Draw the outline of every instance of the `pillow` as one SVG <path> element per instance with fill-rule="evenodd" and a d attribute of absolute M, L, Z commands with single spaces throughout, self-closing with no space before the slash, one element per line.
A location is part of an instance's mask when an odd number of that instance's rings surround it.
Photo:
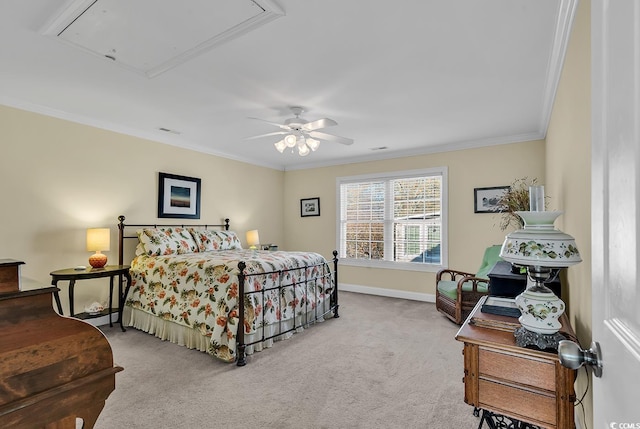
<path fill-rule="evenodd" d="M 138 232 L 139 241 L 144 247 L 145 254 L 152 256 L 183 254 L 198 252 L 198 247 L 191 234 L 183 228 L 179 227 L 169 227 L 167 228 L 146 228 Z"/>
<path fill-rule="evenodd" d="M 242 249 L 241 243 L 236 233 L 232 231 L 216 231 L 217 235 L 221 238 L 222 242 L 222 250 L 231 250 Z"/>
<path fill-rule="evenodd" d="M 235 232 L 229 231 L 218 231 L 202 229 L 189 228 L 189 231 L 193 237 L 200 252 L 216 250 L 227 250 L 242 249 L 240 241 Z"/>

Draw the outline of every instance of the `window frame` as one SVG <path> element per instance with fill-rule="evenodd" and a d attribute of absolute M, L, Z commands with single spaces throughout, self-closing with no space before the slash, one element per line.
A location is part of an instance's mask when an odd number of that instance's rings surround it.
<path fill-rule="evenodd" d="M 393 269 L 412 271 L 435 272 L 448 266 L 448 168 L 444 166 L 421 169 L 370 174 L 336 177 L 336 246 L 341 265 L 363 267 Z M 387 188 L 390 180 L 397 179 L 407 179 L 427 176 L 439 176 L 441 180 L 441 212 L 440 216 L 441 224 L 440 232 L 441 256 L 439 264 L 429 263 L 403 262 L 384 260 L 346 258 L 341 238 L 342 224 L 341 185 L 367 181 L 384 181 Z M 385 212 L 389 212 L 394 204 L 389 204 L 385 200 Z"/>

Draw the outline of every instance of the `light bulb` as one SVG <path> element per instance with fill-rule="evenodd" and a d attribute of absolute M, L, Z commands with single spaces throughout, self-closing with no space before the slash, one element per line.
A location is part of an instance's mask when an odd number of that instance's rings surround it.
<path fill-rule="evenodd" d="M 307 156 L 310 152 L 309 147 L 303 142 L 305 141 L 301 141 L 298 145 L 298 151 L 300 156 Z"/>
<path fill-rule="evenodd" d="M 275 148 L 281 153 L 283 153 L 284 150 L 287 146 L 283 139 L 274 144 Z"/>
<path fill-rule="evenodd" d="M 284 139 L 284 141 L 287 147 L 293 148 L 295 146 L 297 139 L 295 135 L 291 134 L 288 134 Z"/>
<path fill-rule="evenodd" d="M 320 144 L 320 141 L 311 138 L 307 138 L 306 141 L 307 146 L 313 151 L 316 151 L 318 148 Z"/>

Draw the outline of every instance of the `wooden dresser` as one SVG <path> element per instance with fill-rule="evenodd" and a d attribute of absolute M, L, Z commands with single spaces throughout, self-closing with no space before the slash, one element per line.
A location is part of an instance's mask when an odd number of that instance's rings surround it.
<path fill-rule="evenodd" d="M 483 297 L 478 303 L 456 335 L 457 340 L 463 342 L 464 366 L 465 402 L 485 411 L 484 417 L 489 412 L 545 428 L 570 429 L 574 428 L 574 406 L 575 396 L 574 389 L 575 371 L 562 366 L 555 351 L 543 351 L 519 347 L 516 343 L 510 325 L 517 324 L 517 318 L 481 313 L 481 306 L 488 297 Z M 568 338 L 575 340 L 575 335 L 572 330 L 567 318 L 564 314 L 560 320 L 563 326 L 560 332 Z"/>
<path fill-rule="evenodd" d="M 52 308 L 52 293 L 58 289 L 53 287 L 24 291 L 19 290 L 21 261 L 0 259 L 0 428 L 17 428 L 76 429 L 76 418 L 84 419 L 84 428 L 92 428 L 105 404 L 106 399 L 115 387 L 115 376 L 122 368 L 114 365 L 112 351 L 108 341 L 98 329 L 80 320 L 59 316 Z"/>

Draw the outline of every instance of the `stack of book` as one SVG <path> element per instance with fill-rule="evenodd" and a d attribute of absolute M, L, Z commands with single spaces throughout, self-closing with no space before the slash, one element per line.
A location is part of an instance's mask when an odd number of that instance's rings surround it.
<path fill-rule="evenodd" d="M 480 327 L 512 332 L 521 326 L 517 319 L 521 314 L 513 299 L 493 297 L 487 297 L 481 307 L 481 312 L 476 311 L 470 320 L 470 324 Z"/>

